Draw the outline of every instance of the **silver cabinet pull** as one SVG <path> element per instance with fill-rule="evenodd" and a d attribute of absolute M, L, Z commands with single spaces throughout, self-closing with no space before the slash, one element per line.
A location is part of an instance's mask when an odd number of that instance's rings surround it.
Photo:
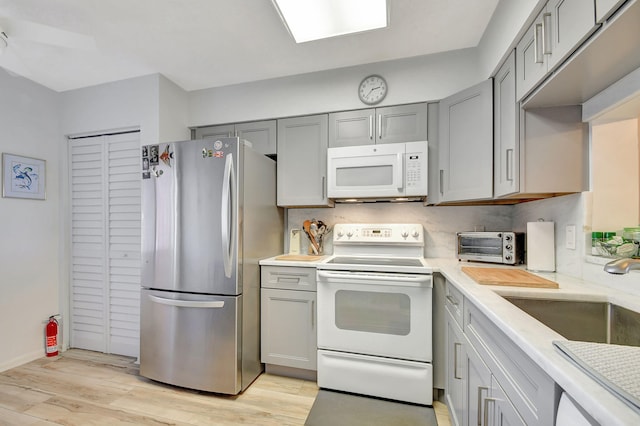
<path fill-rule="evenodd" d="M 534 57 L 535 63 L 543 63 L 543 57 L 542 53 L 543 49 L 542 43 L 543 33 L 543 23 L 537 23 L 534 27 Z"/>
<path fill-rule="evenodd" d="M 378 139 L 382 139 L 382 116 L 380 113 L 378 116 Z"/>
<path fill-rule="evenodd" d="M 440 194 L 443 195 L 443 179 L 444 171 L 445 170 L 441 169 L 439 171 L 439 184 Z"/>
<path fill-rule="evenodd" d="M 459 303 L 457 299 L 450 295 L 446 295 L 446 298 L 452 305 L 457 306 L 458 306 Z"/>
<path fill-rule="evenodd" d="M 325 193 L 325 184 L 326 178 L 324 175 L 321 180 L 321 198 L 324 200 L 326 198 Z"/>
<path fill-rule="evenodd" d="M 311 303 L 311 323 L 312 329 L 315 329 L 315 301 L 312 300 Z"/>
<path fill-rule="evenodd" d="M 542 25 L 543 28 L 542 33 L 543 38 L 542 40 L 543 50 L 543 54 L 548 55 L 552 54 L 552 38 L 551 34 L 552 28 L 551 21 L 551 13 L 548 12 L 543 14 L 543 18 Z"/>
<path fill-rule="evenodd" d="M 484 414 L 483 419 L 484 417 L 484 422 L 482 426 L 487 426 L 489 423 L 488 406 L 489 402 L 491 402 L 496 403 L 494 402 L 498 400 L 495 398 L 486 397 L 484 400 L 484 405 L 483 403 L 484 409 Z"/>
<path fill-rule="evenodd" d="M 507 149 L 506 152 L 506 180 L 509 181 L 513 181 L 514 179 L 513 177 L 514 149 Z"/>
<path fill-rule="evenodd" d="M 479 386 L 477 390 L 477 424 L 478 426 L 482 426 L 482 391 L 486 391 L 488 396 L 488 388 L 486 387 Z M 485 419 L 484 424 L 487 425 L 487 421 Z M 486 413 L 486 404 L 485 406 L 485 415 Z"/>
<path fill-rule="evenodd" d="M 458 342 L 454 343 L 454 379 L 461 379 L 463 378 L 459 375 L 458 368 L 458 348 L 462 348 L 462 343 L 456 343 Z"/>
<path fill-rule="evenodd" d="M 373 140 L 373 119 L 374 115 L 372 114 L 370 114 L 369 117 L 369 139 L 372 140 Z"/>

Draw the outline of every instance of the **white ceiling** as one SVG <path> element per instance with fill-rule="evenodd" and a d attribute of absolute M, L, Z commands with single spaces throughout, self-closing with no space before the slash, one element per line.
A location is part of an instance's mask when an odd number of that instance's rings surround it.
<path fill-rule="evenodd" d="M 389 0 L 390 26 L 386 29 L 300 44 L 296 44 L 286 30 L 270 0 L 0 0 L 0 17 L 26 20 L 92 36 L 98 45 L 96 50 L 69 49 L 22 40 L 10 40 L 11 55 L 18 56 L 30 79 L 57 91 L 64 91 L 159 72 L 188 91 L 428 54 L 477 46 L 499 0 Z M 20 72 L 8 64 L 6 51 L 0 58 L 0 66 L 14 72 Z"/>

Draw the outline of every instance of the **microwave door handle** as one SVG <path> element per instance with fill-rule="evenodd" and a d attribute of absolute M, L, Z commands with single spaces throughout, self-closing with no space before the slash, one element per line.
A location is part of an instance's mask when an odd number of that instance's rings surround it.
<path fill-rule="evenodd" d="M 404 154 L 402 153 L 398 153 L 397 155 L 396 174 L 397 189 L 400 191 L 402 191 L 404 187 L 404 172 L 403 174 L 404 164 Z"/>

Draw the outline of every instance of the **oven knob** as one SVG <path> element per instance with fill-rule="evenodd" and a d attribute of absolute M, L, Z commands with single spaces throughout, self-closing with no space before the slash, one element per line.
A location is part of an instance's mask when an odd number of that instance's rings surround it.
<path fill-rule="evenodd" d="M 511 244 L 507 244 L 505 247 L 505 249 L 510 251 L 513 248 Z"/>
<path fill-rule="evenodd" d="M 353 236 L 353 232 L 352 230 L 348 230 L 346 234 L 348 238 L 351 238 Z"/>
<path fill-rule="evenodd" d="M 412 232 L 412 237 L 416 238 L 420 237 L 418 236 L 420 235 L 418 230 L 416 229 L 415 228 Z"/>
<path fill-rule="evenodd" d="M 409 235 L 409 233 L 405 230 L 404 229 L 401 233 L 401 236 L 406 239 Z"/>
<path fill-rule="evenodd" d="M 344 234 L 344 232 L 340 229 L 337 234 L 338 237 L 342 237 Z"/>
<path fill-rule="evenodd" d="M 512 240 L 512 236 L 508 234 L 507 235 L 506 234 L 504 238 L 505 240 L 506 241 L 510 241 Z"/>
<path fill-rule="evenodd" d="M 511 255 L 506 255 L 505 258 L 505 260 L 510 261 L 511 261 L 512 257 Z"/>

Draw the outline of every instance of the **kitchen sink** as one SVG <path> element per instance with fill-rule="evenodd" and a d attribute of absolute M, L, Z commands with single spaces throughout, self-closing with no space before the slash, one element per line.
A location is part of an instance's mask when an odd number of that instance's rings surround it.
<path fill-rule="evenodd" d="M 625 308 L 608 302 L 601 302 L 549 299 L 542 299 L 505 296 L 501 296 L 506 300 L 569 340 L 615 344 L 640 347 L 640 313 Z"/>

